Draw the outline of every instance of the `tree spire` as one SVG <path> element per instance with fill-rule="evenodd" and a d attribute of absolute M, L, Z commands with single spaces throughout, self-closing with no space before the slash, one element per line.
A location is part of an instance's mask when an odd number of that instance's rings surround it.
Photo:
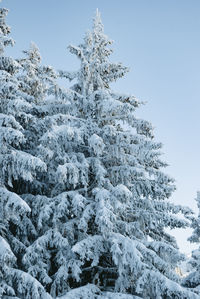
<path fill-rule="evenodd" d="M 6 24 L 5 19 L 8 13 L 8 9 L 2 8 L 0 8 L 0 55 L 3 55 L 4 51 L 4 48 L 9 45 L 14 45 L 14 42 L 12 38 L 8 38 L 7 36 L 9 35 L 10 31 L 10 27 Z"/>
<path fill-rule="evenodd" d="M 97 7 L 96 12 L 96 14 L 94 19 L 93 20 L 93 30 L 94 32 L 103 33 L 104 31 L 104 27 L 101 19 L 101 15 L 99 10 Z"/>
<path fill-rule="evenodd" d="M 92 92 L 100 90 L 109 90 L 109 84 L 114 81 L 121 77 L 123 77 L 128 70 L 128 68 L 121 65 L 121 63 L 114 63 L 110 62 L 108 58 L 113 51 L 109 47 L 113 42 L 104 33 L 104 27 L 101 20 L 100 14 L 97 8 L 95 19 L 94 17 L 92 31 L 87 33 L 83 43 L 77 47 L 77 46 L 70 45 L 69 48 L 70 52 L 76 55 L 81 61 L 81 68 L 77 74 L 78 81 L 77 90 L 83 95 L 89 96 Z M 70 78 L 69 73 L 68 76 L 64 75 L 62 76 Z"/>

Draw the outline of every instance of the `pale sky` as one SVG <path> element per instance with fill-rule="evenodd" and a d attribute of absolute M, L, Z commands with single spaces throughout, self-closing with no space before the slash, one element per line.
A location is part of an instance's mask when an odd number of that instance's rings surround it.
<path fill-rule="evenodd" d="M 114 40 L 112 60 L 121 62 L 130 68 L 129 74 L 123 79 L 111 87 L 115 90 L 124 93 L 133 94 L 138 98 L 147 102 L 146 106 L 139 110 L 136 115 L 152 122 L 155 129 L 156 140 L 163 142 L 163 157 L 170 165 L 165 171 L 176 179 L 177 190 L 171 200 L 178 204 L 187 205 L 197 212 L 197 208 L 195 200 L 196 192 L 200 187 L 200 120 L 199 116 L 200 112 L 200 6 L 200 0 L 170 0 L 166 1 L 154 0 L 75 0 L 71 1 L 63 0 L 19 0 L 3 0 L 2 5 L 10 10 L 7 20 L 12 29 L 12 36 L 16 41 L 16 46 L 7 52 L 14 57 L 21 57 L 21 51 L 28 48 L 31 41 L 37 43 L 43 58 L 43 63 L 52 65 L 55 69 L 77 70 L 79 63 L 67 50 L 67 46 L 71 43 L 77 45 L 82 41 L 85 31 L 91 27 L 93 17 L 97 7 L 100 10 L 106 33 L 110 38 Z M 186 230 L 174 232 L 181 250 L 188 253 L 193 247 L 186 240 L 192 231 Z"/>

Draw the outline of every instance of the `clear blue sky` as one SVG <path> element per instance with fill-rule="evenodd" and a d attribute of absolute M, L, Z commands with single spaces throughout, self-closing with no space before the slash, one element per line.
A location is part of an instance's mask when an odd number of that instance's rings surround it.
<path fill-rule="evenodd" d="M 200 58 L 200 0 L 170 0 L 166 1 L 154 0 L 74 0 L 28 0 L 3 0 L 2 5 L 10 9 L 7 20 L 12 29 L 12 36 L 16 41 L 16 45 L 13 49 L 9 50 L 9 54 L 15 57 L 20 56 L 22 50 L 28 48 L 30 41 L 34 41 L 40 49 L 43 58 L 43 62 L 52 65 L 57 69 L 75 70 L 78 66 L 78 61 L 67 50 L 67 45 L 71 43 L 79 45 L 86 30 L 91 27 L 91 22 L 97 7 L 99 8 L 105 28 L 105 33 L 115 41 L 113 46 L 114 52 L 112 59 L 121 62 L 130 68 L 130 73 L 112 88 L 125 93 L 131 93 L 141 99 L 148 102 L 144 108 L 140 109 L 137 115 L 152 122 L 155 128 L 156 139 L 164 144 L 163 151 L 166 155 L 162 156 L 170 165 L 166 171 L 176 179 L 177 190 L 172 198 L 176 203 L 191 206 L 197 213 L 197 208 L 194 199 L 197 191 L 200 187 Z M 189 252 L 191 247 L 186 240 L 191 233 L 187 231 L 179 231 L 175 232 L 181 251 Z"/>

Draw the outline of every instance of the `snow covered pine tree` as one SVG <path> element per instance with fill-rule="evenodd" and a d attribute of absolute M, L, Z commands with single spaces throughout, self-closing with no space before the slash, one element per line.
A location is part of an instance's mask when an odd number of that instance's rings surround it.
<path fill-rule="evenodd" d="M 36 217 L 37 213 L 46 215 L 49 201 L 43 194 L 49 195 L 52 188 L 51 183 L 51 166 L 53 169 L 55 162 L 52 153 L 48 147 L 43 147 L 43 141 L 41 137 L 48 136 L 48 131 L 54 129 L 56 124 L 68 119 L 67 113 L 70 107 L 69 102 L 72 92 L 67 92 L 58 86 L 56 80 L 58 76 L 51 66 L 41 66 L 41 57 L 38 48 L 32 43 L 29 50 L 23 52 L 27 57 L 17 60 L 21 68 L 17 75 L 19 83 L 19 90 L 29 96 L 29 100 L 31 104 L 31 108 L 28 115 L 23 114 L 26 141 L 25 149 L 35 156 L 46 165 L 48 165 L 48 172 L 44 171 L 37 174 L 30 183 L 23 184 L 23 186 L 16 184 L 17 190 L 31 209 L 29 216 L 29 225 L 30 229 L 28 242 L 26 244 L 25 255 L 22 260 L 22 268 L 27 269 L 30 276 L 40 280 L 43 286 L 49 291 L 49 285 L 52 279 L 43 273 L 52 273 L 52 268 L 55 268 L 54 263 L 53 256 L 55 252 L 54 244 L 61 244 L 58 234 L 57 238 L 53 232 L 53 225 L 51 221 L 43 227 L 41 225 L 41 221 Z M 31 261 L 35 260 L 31 268 L 27 256 L 31 257 Z M 37 298 L 45 298 L 46 295 L 43 294 Z M 51 145 L 51 141 L 47 138 L 49 147 Z M 48 234 L 46 228 L 50 226 Z M 44 255 L 46 259 L 44 263 L 43 259 Z M 30 298 L 36 298 L 35 296 Z"/>
<path fill-rule="evenodd" d="M 110 87 L 110 83 L 125 75 L 128 70 L 119 63 L 111 63 L 108 59 L 112 52 L 109 48 L 111 41 L 104 34 L 99 12 L 97 12 L 92 31 L 87 34 L 82 45 L 69 47 L 70 51 L 80 59 L 81 67 L 77 72 L 60 71 L 60 77 L 76 81 L 69 94 L 73 98 L 71 115 L 61 113 L 46 117 L 51 125 L 41 138 L 37 156 L 46 162 L 48 170 L 45 180 L 46 188 L 42 195 L 24 195 L 23 199 L 32 207 L 32 220 L 39 233 L 38 238 L 28 247 L 23 259 L 29 273 L 40 281 L 54 298 L 68 292 L 64 298 L 99 298 L 103 296 L 117 298 L 122 292 L 125 299 L 137 295 L 143 298 L 199 298 L 196 294 L 180 285 L 180 281 L 174 270 L 177 264 L 184 257 L 178 251 L 175 239 L 165 232 L 165 228 L 185 228 L 189 223 L 190 209 L 174 205 L 167 200 L 175 188 L 172 179 L 159 169 L 167 165 L 159 159 L 161 144 L 154 141 L 151 123 L 135 117 L 135 111 L 141 104 L 135 97 L 113 92 Z M 179 218 L 177 213 L 182 213 L 185 217 Z"/>
<path fill-rule="evenodd" d="M 193 251 L 191 259 L 189 261 L 190 266 L 191 264 L 192 269 L 191 273 L 183 280 L 183 285 L 194 290 L 195 291 L 200 295 L 200 246 L 199 248 Z M 189 239 L 188 239 L 190 242 L 200 244 L 200 192 L 197 192 L 197 199 L 196 197 L 197 204 L 199 211 L 198 217 L 197 218 L 193 218 L 191 227 L 194 229 L 193 233 Z"/>
<path fill-rule="evenodd" d="M 173 180 L 159 169 L 167 165 L 159 159 L 161 144 L 153 141 L 152 127 L 150 123 L 135 117 L 135 109 L 141 104 L 135 97 L 116 93 L 111 90 L 109 84 L 119 78 L 124 76 L 128 69 L 119 64 L 109 62 L 108 58 L 112 51 L 108 48 L 111 42 L 104 33 L 98 10 L 92 32 L 87 33 L 83 45 L 69 47 L 70 51 L 80 59 L 81 67 L 77 73 L 60 72 L 61 77 L 78 79 L 72 88 L 76 93 L 74 100 L 77 111 L 77 115 L 83 122 L 80 128 L 80 136 L 78 140 L 73 140 L 73 146 L 66 159 L 66 163 L 58 168 L 58 180 L 62 180 L 67 190 L 73 189 L 78 199 L 69 201 L 72 228 L 70 232 L 69 245 L 73 245 L 71 256 L 79 269 L 77 273 L 77 285 L 92 283 L 104 291 L 119 292 L 138 295 L 144 298 L 198 298 L 195 294 L 180 286 L 179 280 L 174 271 L 176 264 L 184 257 L 178 252 L 175 239 L 165 232 L 165 228 L 185 227 L 189 224 L 186 218 L 192 213 L 189 209 L 174 205 L 167 200 L 174 190 Z M 184 220 L 175 216 L 180 212 L 185 216 Z M 72 289 L 75 285 L 69 279 L 69 285 Z M 118 296 L 114 293 L 113 298 Z"/>
<path fill-rule="evenodd" d="M 66 239 L 59 233 L 58 226 L 60 223 L 60 229 L 63 229 L 62 224 L 66 222 L 67 213 L 66 210 L 66 198 L 62 194 L 59 198 L 51 196 L 57 192 L 54 189 L 56 183 L 55 178 L 58 164 L 63 162 L 63 157 L 67 148 L 67 142 L 68 126 L 65 125 L 69 123 L 70 117 L 68 113 L 71 106 L 69 100 L 73 98 L 74 92 L 65 90 L 59 87 L 56 82 L 57 74 L 52 68 L 40 65 L 40 56 L 39 51 L 33 43 L 28 51 L 24 51 L 27 57 L 18 60 L 23 70 L 18 77 L 20 84 L 20 89 L 27 93 L 34 98 L 32 115 L 29 115 L 29 121 L 26 128 L 27 136 L 32 153 L 43 161 L 47 167 L 48 171 L 40 175 L 29 185 L 27 185 L 26 194 L 21 195 L 31 209 L 30 219 L 35 235 L 30 241 L 23 259 L 23 264 L 29 274 L 39 280 L 46 289 L 54 297 L 58 294 L 62 293 L 62 290 L 66 290 L 65 283 L 65 269 L 62 265 L 64 259 L 68 259 Z"/>
<path fill-rule="evenodd" d="M 32 181 L 37 172 L 46 171 L 46 166 L 44 162 L 28 153 L 23 150 L 26 140 L 24 133 L 24 118 L 31 106 L 28 102 L 30 99 L 29 95 L 24 93 L 19 90 L 19 82 L 16 77 L 20 69 L 19 63 L 10 57 L 4 56 L 4 51 L 6 46 L 14 44 L 13 40 L 9 38 L 10 28 L 6 25 L 5 20 L 8 11 L 2 7 L 0 10 L 0 297 L 6 295 L 19 296 L 19 298 L 50 298 L 41 284 L 27 273 L 21 270 L 21 259 L 26 247 L 29 237 L 26 233 L 30 227 L 29 220 L 27 216 L 30 212 L 30 208 L 16 192 L 15 186 L 19 185 L 21 186 L 26 185 L 26 181 Z"/>
<path fill-rule="evenodd" d="M 17 61 L 4 56 L 4 46 L 14 43 L 7 36 L 10 30 L 5 23 L 6 9 L 0 9 L 0 79 L 1 83 L 0 96 L 0 177 L 1 181 L 0 200 L 0 295 L 12 295 L 21 298 L 44 299 L 59 296 L 68 292 L 64 298 L 132 298 L 136 294 L 143 298 L 199 298 L 193 292 L 181 287 L 174 271 L 177 262 L 183 258 L 178 251 L 174 238 L 164 232 L 165 227 L 184 227 L 188 225 L 187 219 L 180 219 L 175 215 L 181 212 L 188 218 L 190 210 L 170 203 L 166 200 L 174 189 L 173 180 L 159 170 L 167 165 L 159 159 L 161 145 L 153 141 L 151 124 L 134 116 L 135 109 L 141 104 L 135 97 L 114 93 L 110 88 L 109 84 L 124 75 L 128 70 L 120 64 L 110 63 L 108 58 L 112 51 L 107 47 L 112 43 L 103 32 L 103 28 L 98 11 L 94 22 L 93 31 L 87 34 L 83 44 L 78 47 L 70 46 L 70 51 L 78 56 L 81 61 L 81 69 L 77 72 L 60 71 L 60 76 L 76 81 L 71 90 L 65 92 L 57 86 L 55 80 L 57 76 L 51 67 L 40 67 L 40 56 L 37 48 L 33 44 L 29 51 L 25 51 L 26 57 Z"/>

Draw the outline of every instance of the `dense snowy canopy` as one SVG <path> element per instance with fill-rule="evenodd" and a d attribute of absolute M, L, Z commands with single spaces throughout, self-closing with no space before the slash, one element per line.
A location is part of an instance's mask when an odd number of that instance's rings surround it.
<path fill-rule="evenodd" d="M 183 228 L 189 225 L 192 212 L 189 208 L 175 205 L 168 200 L 175 188 L 173 179 L 162 170 L 167 165 L 160 157 L 162 144 L 154 141 L 153 129 L 150 122 L 136 117 L 135 112 L 143 103 L 133 96 L 114 92 L 110 87 L 111 83 L 124 76 L 129 69 L 120 63 L 112 63 L 110 59 L 112 41 L 105 34 L 98 10 L 91 31 L 87 33 L 82 44 L 78 46 L 69 45 L 69 51 L 77 56 L 80 62 L 80 70 L 72 72 L 62 70 L 56 71 L 51 67 L 42 65 L 39 50 L 36 45 L 32 43 L 29 50 L 23 52 L 25 57 L 17 59 L 5 56 L 5 47 L 15 43 L 9 37 L 10 29 L 5 22 L 7 9 L 0 9 L 0 207 L 0 295 L 39 299 L 62 297 L 61 298 L 138 298 L 199 298 L 198 291 L 181 286 L 181 281 L 175 270 L 177 265 L 185 257 L 179 252 L 175 238 L 166 232 L 166 228 Z M 58 78 L 65 78 L 72 82 L 71 88 L 65 89 L 58 85 Z"/>

